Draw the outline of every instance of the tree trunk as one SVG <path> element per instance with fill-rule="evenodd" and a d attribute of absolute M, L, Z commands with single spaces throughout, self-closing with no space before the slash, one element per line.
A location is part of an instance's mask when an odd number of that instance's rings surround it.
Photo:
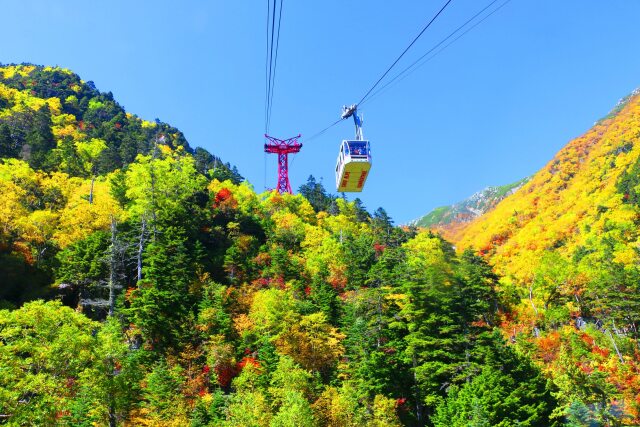
<path fill-rule="evenodd" d="M 538 311 L 533 301 L 533 286 L 532 284 L 529 288 L 529 296 L 530 302 L 534 311 L 537 317 L 538 314 Z"/>
<path fill-rule="evenodd" d="M 158 144 L 158 138 L 156 137 L 154 144 L 154 149 L 150 165 L 151 191 L 151 209 L 152 221 L 153 239 L 154 243 L 157 239 L 157 232 L 156 225 L 157 221 L 156 210 L 156 179 L 154 167 L 154 162 L 157 158 Z"/>
<path fill-rule="evenodd" d="M 115 294 L 117 262 L 117 252 L 118 250 L 116 236 L 117 238 L 116 222 L 115 218 L 111 215 L 111 245 L 109 251 L 109 280 L 108 284 L 109 288 L 109 308 L 108 315 L 109 317 L 113 316 L 114 312 L 115 304 Z"/>
<path fill-rule="evenodd" d="M 610 330 L 608 328 L 607 332 L 607 336 L 608 335 L 612 343 L 618 357 L 621 363 L 624 364 L 625 362 L 622 355 L 621 354 L 613 337 Z"/>
<path fill-rule="evenodd" d="M 146 225 L 146 220 L 143 218 L 141 222 L 141 232 L 140 234 L 137 255 L 137 282 L 139 283 L 142 279 L 142 258 L 144 247 L 144 240 Z"/>
<path fill-rule="evenodd" d="M 91 183 L 90 188 L 89 200 L 89 204 L 92 204 L 93 202 L 93 196 L 95 179 L 95 175 L 92 175 Z"/>
<path fill-rule="evenodd" d="M 412 361 L 415 391 L 414 395 L 416 407 L 416 418 L 419 425 L 424 425 L 423 418 L 423 406 L 420 397 L 417 378 L 416 373 L 417 365 L 417 361 L 415 355 L 412 355 Z"/>

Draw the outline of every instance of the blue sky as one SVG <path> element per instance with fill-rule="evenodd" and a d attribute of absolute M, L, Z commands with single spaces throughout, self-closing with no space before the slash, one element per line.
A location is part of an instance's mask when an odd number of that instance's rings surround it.
<path fill-rule="evenodd" d="M 631 0 L 514 0 L 422 67 L 363 106 L 365 138 L 371 140 L 374 164 L 364 192 L 359 195 L 370 212 L 382 205 L 397 223 L 404 223 L 442 205 L 453 203 L 488 185 L 504 185 L 536 172 L 568 141 L 584 132 L 622 97 L 640 85 L 640 26 L 640 2 Z M 235 165 L 259 192 L 276 184 L 276 156 L 263 154 L 265 71 L 266 1 L 123 1 L 23 0 L 3 3 L 0 31 L 0 63 L 26 62 L 67 67 L 114 96 L 129 111 L 151 121 L 156 117 L 181 129 L 192 146 L 202 146 Z M 309 137 L 339 118 L 341 105 L 357 102 L 442 5 L 444 0 L 295 1 L 285 0 L 270 133 L 283 138 L 299 134 Z M 333 171 L 340 139 L 353 137 L 353 122 L 343 122 L 309 143 L 291 161 L 290 179 L 295 190 L 312 174 L 334 191 Z M 490 0 L 455 0 L 407 54 L 398 70 L 411 63 L 468 18 L 488 4 Z"/>

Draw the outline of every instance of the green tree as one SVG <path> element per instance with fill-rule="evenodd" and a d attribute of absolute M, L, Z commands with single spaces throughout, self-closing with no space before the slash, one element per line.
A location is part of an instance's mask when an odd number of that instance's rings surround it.
<path fill-rule="evenodd" d="M 329 322 L 336 325 L 340 311 L 340 303 L 336 291 L 327 281 L 329 273 L 328 268 L 324 265 L 323 265 L 320 272 L 314 276 L 310 288 L 309 298 L 315 309 L 324 313 Z"/>
<path fill-rule="evenodd" d="M 274 418 L 270 421 L 270 426 L 287 427 L 311 427 L 317 425 L 308 398 L 312 396 L 314 387 L 312 375 L 295 364 L 292 358 L 283 355 L 271 377 L 269 393 L 272 397 L 272 405 L 275 409 L 274 414 Z"/>
<path fill-rule="evenodd" d="M 114 318 L 110 318 L 102 326 L 96 336 L 95 355 L 95 363 L 81 374 L 77 382 L 78 392 L 73 398 L 68 415 L 64 418 L 73 425 L 105 425 L 114 426 L 118 425 L 127 418 L 130 411 L 138 402 L 141 391 L 139 385 L 143 378 L 143 371 L 140 365 L 139 355 L 131 351 L 124 339 L 120 323 Z"/>
<path fill-rule="evenodd" d="M 497 332 L 494 336 L 493 352 L 488 353 L 481 373 L 461 386 L 451 386 L 447 397 L 437 408 L 432 420 L 434 426 L 495 426 L 499 427 L 516 426 L 547 427 L 560 425 L 549 418 L 558 404 L 552 395 L 552 389 L 548 381 L 531 361 L 519 355 L 510 347 L 505 346 Z"/>
<path fill-rule="evenodd" d="M 0 123 L 0 158 L 14 158 L 18 157 L 19 153 L 19 149 L 18 144 L 14 140 L 11 134 L 11 130 L 9 126 L 5 123 Z"/>
<path fill-rule="evenodd" d="M 0 310 L 0 390 L 0 407 L 3 415 L 9 415 L 8 423 L 12 425 L 53 425 L 68 407 L 68 403 L 75 393 L 75 384 L 83 374 L 94 366 L 96 338 L 92 334 L 99 328 L 99 324 L 57 302 L 34 301 L 26 304 L 19 309 L 14 311 Z"/>
<path fill-rule="evenodd" d="M 306 183 L 300 186 L 298 192 L 307 199 L 316 212 L 324 211 L 328 211 L 334 197 L 328 195 L 324 187 L 321 182 L 317 182 L 313 175 L 310 175 Z"/>
<path fill-rule="evenodd" d="M 76 143 L 76 149 L 81 160 L 83 168 L 86 174 L 91 177 L 91 183 L 90 192 L 88 200 L 90 204 L 93 203 L 93 191 L 97 170 L 97 160 L 100 155 L 107 147 L 106 142 L 100 139 L 94 138 L 88 141 L 81 141 Z"/>
<path fill-rule="evenodd" d="M 145 250 L 145 266 L 143 270 L 143 280 L 138 283 L 138 288 L 132 293 L 130 307 L 125 312 L 131 316 L 134 322 L 141 330 L 148 343 L 159 350 L 164 351 L 179 346 L 192 332 L 189 321 L 194 304 L 189 285 L 195 280 L 192 259 L 188 251 L 186 238 L 183 230 L 175 227 L 166 227 L 156 242 L 149 244 Z"/>
<path fill-rule="evenodd" d="M 36 169 L 51 168 L 50 159 L 51 150 L 55 148 L 56 144 L 54 138 L 51 128 L 51 116 L 49 108 L 46 105 L 31 114 L 31 123 L 25 134 L 25 138 L 22 150 L 22 155 L 32 168 Z"/>
<path fill-rule="evenodd" d="M 178 367 L 170 367 L 163 359 L 155 364 L 152 370 L 146 377 L 146 387 L 142 390 L 144 401 L 143 405 L 153 419 L 160 420 L 171 420 L 182 416 L 187 411 L 182 400 L 181 389 L 183 381 L 181 369 Z"/>
<path fill-rule="evenodd" d="M 243 427 L 247 426 L 264 427 L 269 426 L 273 416 L 264 387 L 264 381 L 258 368 L 251 364 L 247 364 L 244 368 L 239 376 L 233 380 L 233 385 L 236 391 L 231 397 L 228 408 L 228 413 L 226 425 L 230 427 Z"/>

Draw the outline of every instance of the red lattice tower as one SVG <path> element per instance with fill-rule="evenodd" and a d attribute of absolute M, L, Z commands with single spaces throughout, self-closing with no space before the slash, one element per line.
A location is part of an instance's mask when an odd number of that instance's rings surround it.
<path fill-rule="evenodd" d="M 302 143 L 297 142 L 301 135 L 284 140 L 278 139 L 265 134 L 265 137 L 270 141 L 263 146 L 266 153 L 274 153 L 278 154 L 278 178 L 277 189 L 280 194 L 285 193 L 293 194 L 291 188 L 288 175 L 288 154 L 298 153 L 302 147 Z"/>

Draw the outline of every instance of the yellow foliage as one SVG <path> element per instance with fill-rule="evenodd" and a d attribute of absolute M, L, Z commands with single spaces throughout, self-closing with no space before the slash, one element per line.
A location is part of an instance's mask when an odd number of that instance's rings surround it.
<path fill-rule="evenodd" d="M 402 425 L 396 413 L 396 401 L 383 395 L 377 395 L 374 397 L 373 410 L 373 419 L 366 425 L 369 427 L 399 427 Z"/>
<path fill-rule="evenodd" d="M 18 219 L 26 216 L 27 212 L 21 202 L 24 196 L 24 190 L 11 181 L 2 180 L 0 176 L 0 237 L 4 237 L 11 238 L 19 233 Z"/>
<path fill-rule="evenodd" d="M 0 98 L 5 98 L 14 106 L 0 111 L 0 117 L 8 116 L 18 111 L 24 111 L 28 108 L 34 110 L 38 110 L 48 104 L 47 100 L 33 96 L 24 91 L 20 91 L 6 86 L 0 82 Z"/>
<path fill-rule="evenodd" d="M 349 216 L 342 214 L 327 217 L 322 223 L 323 228 L 335 235 L 346 234 L 351 234 L 355 235 L 361 232 L 366 232 L 368 225 L 358 222 Z"/>
<path fill-rule="evenodd" d="M 94 186 L 94 200 L 92 205 L 86 200 L 90 190 L 91 181 L 78 178 L 71 178 L 65 173 L 56 172 L 49 174 L 32 170 L 25 162 L 15 159 L 6 159 L 0 165 L 0 229 L 4 236 L 13 236 L 35 245 L 42 245 L 51 240 L 63 248 L 76 241 L 84 238 L 93 231 L 109 228 L 112 215 L 119 219 L 122 213 L 119 206 L 110 195 L 109 186 L 104 177 L 96 180 Z M 32 192 L 35 189 L 48 196 L 50 205 L 43 205 L 40 194 Z"/>
<path fill-rule="evenodd" d="M 156 127 L 156 123 L 147 121 L 145 120 L 141 120 L 141 125 L 143 129 L 147 129 L 154 128 Z"/>
<path fill-rule="evenodd" d="M 292 325 L 279 336 L 275 343 L 278 351 L 291 357 L 305 369 L 319 372 L 324 371 L 334 365 L 345 351 L 341 343 L 345 336 L 329 324 L 324 313 L 318 312 L 303 317 L 299 323 Z"/>
<path fill-rule="evenodd" d="M 74 74 L 72 72 L 72 71 L 66 68 L 61 67 L 57 66 L 45 66 L 43 69 L 44 72 L 53 72 L 55 71 L 70 75 Z"/>
<path fill-rule="evenodd" d="M 500 275 L 513 276 L 519 283 L 532 280 L 532 272 L 544 252 L 554 247 L 561 255 L 569 256 L 580 246 L 596 240 L 609 233 L 619 241 L 635 241 L 637 233 L 634 226 L 638 213 L 637 209 L 624 203 L 616 187 L 619 178 L 640 156 L 640 144 L 631 145 L 628 141 L 637 141 L 637 136 L 640 131 L 640 96 L 635 96 L 616 116 L 596 126 L 564 147 L 556 156 L 525 185 L 513 195 L 504 200 L 492 211 L 459 230 L 451 237 L 459 250 L 472 246 L 491 259 Z M 624 248 L 616 248 L 615 260 L 624 264 L 638 262 L 628 243 Z"/>
<path fill-rule="evenodd" d="M 344 248 L 334 236 L 325 229 L 317 226 L 305 224 L 305 237 L 301 244 L 304 254 L 305 268 L 308 273 L 312 277 L 320 272 L 323 266 L 328 266 L 330 275 L 328 279 L 331 282 L 339 282 L 344 275 L 347 267 L 344 261 Z"/>
<path fill-rule="evenodd" d="M 442 243 L 438 238 L 434 237 L 427 232 L 421 232 L 414 238 L 403 244 L 403 246 L 407 251 L 407 264 L 414 269 L 421 270 L 430 267 L 437 267 L 444 272 L 451 272 L 451 264 L 446 259 L 445 253 L 443 252 Z"/>
<path fill-rule="evenodd" d="M 129 417 L 129 419 L 124 421 L 123 425 L 132 427 L 136 426 L 155 427 L 182 427 L 190 425 L 190 421 L 186 415 L 180 415 L 168 420 L 157 419 L 153 410 L 146 408 L 140 408 L 132 411 Z"/>
<path fill-rule="evenodd" d="M 315 224 L 317 219 L 315 212 L 309 202 L 300 194 L 293 195 L 285 193 L 286 194 L 280 194 L 276 191 L 271 191 L 262 194 L 263 200 L 263 205 L 267 211 L 274 215 L 277 212 L 288 212 L 298 217 L 306 223 Z"/>
<path fill-rule="evenodd" d="M 80 131 L 75 123 L 66 123 L 66 119 L 61 119 L 62 123 L 60 125 L 56 125 L 52 126 L 52 132 L 59 145 L 60 141 L 67 137 L 71 138 L 74 141 L 79 141 L 84 138 L 84 134 Z"/>
<path fill-rule="evenodd" d="M 249 319 L 253 322 L 254 328 L 258 333 L 273 337 L 278 335 L 284 329 L 293 323 L 297 322 L 298 316 L 294 309 L 295 305 L 293 298 L 289 292 L 278 289 L 266 289 L 255 292 L 249 315 Z"/>
<path fill-rule="evenodd" d="M 56 213 L 49 210 L 36 210 L 26 216 L 19 218 L 17 223 L 21 230 L 21 239 L 37 244 L 43 244 L 50 240 L 55 232 L 58 222 L 59 215 Z"/>
<path fill-rule="evenodd" d="M 23 77 L 28 76 L 36 67 L 32 65 L 8 65 L 0 67 L 0 71 L 3 75 L 5 79 L 9 79 L 13 77 L 17 74 Z"/>
<path fill-rule="evenodd" d="M 234 327 L 238 334 L 242 336 L 248 331 L 254 328 L 254 322 L 246 314 L 242 313 L 233 318 Z"/>
<path fill-rule="evenodd" d="M 54 236 L 59 246 L 63 248 L 76 241 L 85 237 L 94 231 L 108 229 L 110 225 L 112 216 L 119 220 L 122 214 L 122 210 L 116 201 L 112 198 L 106 178 L 100 177 L 94 182 L 93 197 L 93 203 L 89 203 L 87 199 L 91 185 L 90 180 L 79 181 L 76 177 L 72 181 L 78 183 L 75 187 L 73 193 L 69 195 L 68 202 L 60 217 L 60 225 Z"/>
<path fill-rule="evenodd" d="M 50 110 L 52 116 L 60 115 L 62 112 L 62 105 L 60 99 L 55 97 L 51 97 L 53 98 L 48 98 L 47 97 L 46 102 Z"/>

